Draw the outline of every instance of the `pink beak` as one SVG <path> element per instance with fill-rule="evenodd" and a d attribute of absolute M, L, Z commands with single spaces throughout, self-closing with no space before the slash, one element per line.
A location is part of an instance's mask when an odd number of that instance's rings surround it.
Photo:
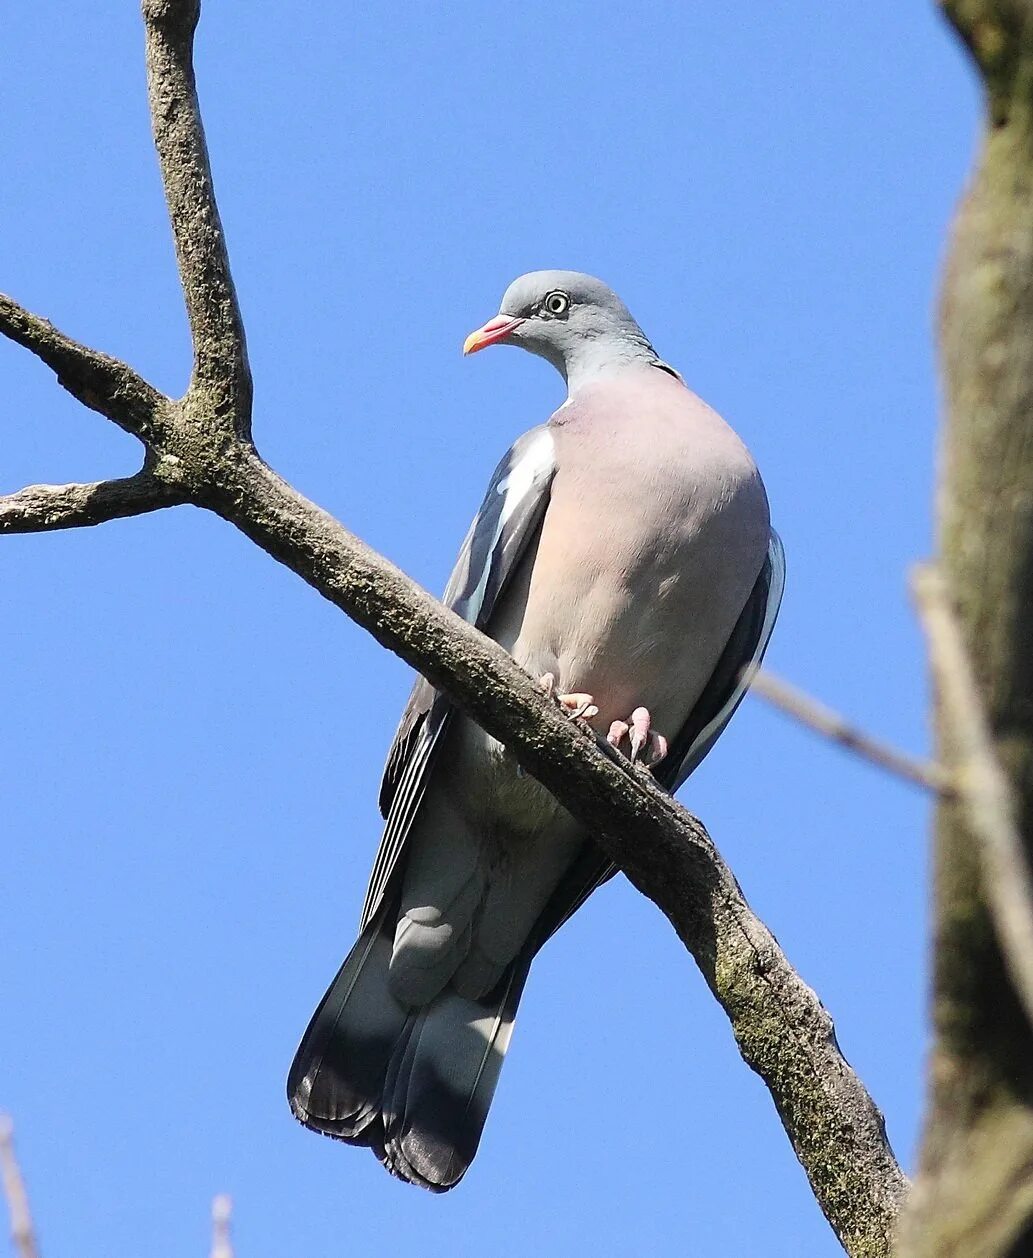
<path fill-rule="evenodd" d="M 468 355 L 476 352 L 507 337 L 514 329 L 524 322 L 523 318 L 504 315 L 498 315 L 487 322 L 480 328 L 470 334 L 466 339 L 463 346 L 463 354 Z"/>

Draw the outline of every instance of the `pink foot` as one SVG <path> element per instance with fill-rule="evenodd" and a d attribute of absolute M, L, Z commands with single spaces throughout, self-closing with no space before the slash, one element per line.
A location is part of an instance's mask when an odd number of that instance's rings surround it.
<path fill-rule="evenodd" d="M 647 708 L 641 706 L 636 708 L 627 721 L 617 720 L 612 723 L 607 735 L 607 741 L 619 750 L 623 741 L 627 736 L 629 744 L 629 758 L 633 764 L 640 759 L 646 767 L 652 767 L 664 759 L 668 751 L 668 743 L 663 735 L 652 729 L 650 713 Z"/>
<path fill-rule="evenodd" d="M 554 694 L 555 678 L 552 673 L 546 673 L 540 679 L 540 685 L 547 695 L 554 697 L 567 716 L 573 719 L 581 718 L 587 720 L 597 715 L 599 710 L 595 703 L 592 695 L 585 693 Z"/>

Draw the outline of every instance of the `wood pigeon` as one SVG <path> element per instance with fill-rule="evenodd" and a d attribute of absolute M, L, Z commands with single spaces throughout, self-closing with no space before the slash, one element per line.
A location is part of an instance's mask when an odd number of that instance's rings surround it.
<path fill-rule="evenodd" d="M 445 604 L 500 644 L 574 716 L 581 716 L 674 792 L 703 759 L 741 701 L 773 630 L 784 582 L 784 559 L 757 468 L 741 440 L 658 356 L 622 301 L 600 280 L 573 271 L 539 271 L 516 279 L 503 296 L 499 314 L 466 339 L 467 355 L 494 343 L 519 346 L 549 360 L 565 377 L 569 396 L 545 424 L 520 437 L 497 466 L 444 595 Z M 288 1096 L 294 1116 L 311 1129 L 372 1149 L 390 1173 L 439 1193 L 458 1183 L 475 1154 L 532 959 L 548 938 L 614 870 L 579 823 L 496 742 L 421 678 L 415 684 L 387 760 L 379 798 L 386 825 L 362 911 L 359 937 L 310 1022 L 289 1073 Z"/>

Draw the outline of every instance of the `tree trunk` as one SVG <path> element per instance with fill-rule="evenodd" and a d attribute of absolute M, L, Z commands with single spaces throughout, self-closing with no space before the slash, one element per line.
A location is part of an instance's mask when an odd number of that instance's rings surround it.
<path fill-rule="evenodd" d="M 941 347 L 946 403 L 938 504 L 940 570 L 950 591 L 989 723 L 992 741 L 1011 788 L 1011 806 L 1027 865 L 1033 849 L 1033 167 L 1033 4 L 1028 0 L 945 0 L 943 8 L 969 48 L 987 87 L 987 128 L 977 169 L 954 226 L 942 300 Z M 954 799 L 944 799 L 937 812 L 935 834 L 934 1046 L 930 1064 L 930 1099 L 919 1177 L 901 1235 L 901 1252 L 911 1258 L 992 1258 L 1033 1254 L 1033 1031 L 1014 986 L 994 919 L 987 864 L 965 809 Z M 941 701 L 937 704 L 936 735 L 942 760 L 949 766 L 958 762 L 955 730 Z"/>

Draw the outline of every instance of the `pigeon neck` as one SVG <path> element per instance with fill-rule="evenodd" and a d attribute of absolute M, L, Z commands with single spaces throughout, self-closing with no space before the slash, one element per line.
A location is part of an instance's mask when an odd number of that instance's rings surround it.
<path fill-rule="evenodd" d="M 644 336 L 640 333 L 636 336 L 585 341 L 567 354 L 560 369 L 566 380 L 568 388 L 568 395 L 572 395 L 581 388 L 601 378 L 658 361 L 658 356 Z"/>

